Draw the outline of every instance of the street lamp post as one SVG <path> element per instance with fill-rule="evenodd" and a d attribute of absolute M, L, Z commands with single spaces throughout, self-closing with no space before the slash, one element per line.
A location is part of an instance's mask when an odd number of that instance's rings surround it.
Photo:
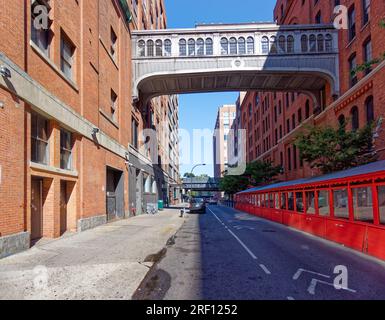
<path fill-rule="evenodd" d="M 200 166 L 206 166 L 206 164 L 204 163 L 200 164 L 198 164 L 193 167 L 190 174 L 190 178 L 192 176 L 193 172 L 195 169 L 196 168 Z"/>
<path fill-rule="evenodd" d="M 206 164 L 204 163 L 200 164 L 198 164 L 193 167 L 190 173 L 190 178 L 192 183 L 192 178 L 193 172 L 197 167 L 202 166 L 206 166 Z"/>

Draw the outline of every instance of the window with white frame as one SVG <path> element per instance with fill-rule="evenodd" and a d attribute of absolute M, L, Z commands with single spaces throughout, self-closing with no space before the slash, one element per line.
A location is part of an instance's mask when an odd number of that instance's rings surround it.
<path fill-rule="evenodd" d="M 61 129 L 60 132 L 60 168 L 66 170 L 71 170 L 72 168 L 72 153 L 73 145 L 72 136 L 71 132 Z"/>
<path fill-rule="evenodd" d="M 48 165 L 49 163 L 49 124 L 48 120 L 41 116 L 35 113 L 31 113 L 31 161 L 34 162 L 43 164 Z"/>
<path fill-rule="evenodd" d="M 31 39 L 34 44 L 48 57 L 50 56 L 50 45 L 52 37 L 52 33 L 50 28 L 53 20 L 50 20 L 49 15 L 51 8 L 49 4 L 50 0 L 36 0 L 32 2 L 31 9 Z"/>
<path fill-rule="evenodd" d="M 67 77 L 72 80 L 74 79 L 74 69 L 75 65 L 74 63 L 75 51 L 75 47 L 69 39 L 64 33 L 62 33 L 61 42 L 61 70 L 65 75 Z"/>

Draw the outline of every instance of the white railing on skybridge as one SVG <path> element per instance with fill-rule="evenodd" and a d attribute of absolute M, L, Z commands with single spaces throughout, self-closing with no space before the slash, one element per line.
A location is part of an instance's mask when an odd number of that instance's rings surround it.
<path fill-rule="evenodd" d="M 224 56 L 281 55 L 304 54 L 319 54 L 336 53 L 338 46 L 338 32 L 332 25 L 313 25 L 279 26 L 272 24 L 268 25 L 253 25 L 249 28 L 239 28 L 235 26 L 231 31 L 228 27 L 224 30 L 212 27 L 172 30 L 149 30 L 133 32 L 133 58 L 140 59 L 178 57 L 182 58 Z"/>

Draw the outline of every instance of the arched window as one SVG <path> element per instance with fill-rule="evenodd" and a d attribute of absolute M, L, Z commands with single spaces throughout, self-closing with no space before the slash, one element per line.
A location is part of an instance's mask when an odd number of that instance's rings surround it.
<path fill-rule="evenodd" d="M 186 56 L 187 52 L 186 47 L 186 40 L 184 39 L 180 39 L 179 42 L 179 55 L 182 56 Z"/>
<path fill-rule="evenodd" d="M 151 176 L 147 175 L 145 175 L 143 176 L 144 184 L 144 192 L 147 193 L 151 193 Z"/>
<path fill-rule="evenodd" d="M 145 42 L 144 40 L 140 40 L 138 43 L 138 53 L 139 57 L 145 57 Z"/>
<path fill-rule="evenodd" d="M 358 108 L 359 107 L 355 106 L 350 110 L 352 121 L 352 130 L 355 131 L 359 129 L 359 113 Z"/>
<path fill-rule="evenodd" d="M 152 40 L 148 40 L 147 43 L 147 55 L 151 57 L 154 56 L 154 42 Z"/>
<path fill-rule="evenodd" d="M 254 38 L 252 37 L 248 37 L 247 40 L 247 53 L 250 54 L 254 54 L 255 49 L 254 48 Z"/>
<path fill-rule="evenodd" d="M 229 48 L 228 47 L 228 42 L 227 38 L 222 38 L 221 41 L 221 55 L 228 55 Z"/>
<path fill-rule="evenodd" d="M 273 37 L 270 37 L 270 53 L 275 54 L 277 53 L 277 38 L 275 36 L 271 36 Z"/>
<path fill-rule="evenodd" d="M 261 41 L 262 49 L 262 53 L 264 54 L 268 54 L 269 52 L 269 41 L 268 36 L 267 38 L 266 36 L 262 38 L 262 43 Z"/>
<path fill-rule="evenodd" d="M 279 37 L 278 44 L 280 54 L 281 53 L 285 53 L 286 51 L 286 37 L 282 35 L 280 36 Z"/>
<path fill-rule="evenodd" d="M 165 56 L 171 56 L 172 47 L 171 40 L 167 39 L 164 42 L 164 48 Z"/>
<path fill-rule="evenodd" d="M 230 54 L 232 55 L 236 55 L 237 53 L 237 42 L 236 38 L 232 37 L 232 39 L 231 37 L 229 41 L 230 49 Z"/>
<path fill-rule="evenodd" d="M 317 48 L 316 41 L 316 36 L 312 34 L 311 36 L 310 34 L 309 40 L 310 48 L 310 52 L 316 52 L 316 46 Z"/>
<path fill-rule="evenodd" d="M 246 54 L 246 43 L 245 38 L 241 37 L 238 40 L 238 51 L 240 55 L 242 55 Z"/>
<path fill-rule="evenodd" d="M 307 35 L 302 35 L 301 38 L 301 48 L 302 52 L 308 52 L 308 39 Z"/>
<path fill-rule="evenodd" d="M 163 46 L 162 40 L 156 40 L 155 44 L 156 50 L 156 56 L 161 56 L 163 55 L 162 50 L 163 52 L 162 48 L 163 50 L 162 46 Z"/>
<path fill-rule="evenodd" d="M 317 48 L 318 52 L 323 52 L 324 50 L 324 36 L 320 34 L 317 37 Z"/>
<path fill-rule="evenodd" d="M 287 38 L 287 52 L 290 53 L 294 53 L 294 37 L 290 35 Z"/>
<path fill-rule="evenodd" d="M 365 102 L 365 106 L 366 112 L 367 123 L 370 124 L 375 120 L 374 109 L 374 105 L 373 96 L 369 96 L 366 100 Z"/>
<path fill-rule="evenodd" d="M 152 194 L 157 194 L 157 184 L 155 180 L 154 180 L 152 184 Z"/>
<path fill-rule="evenodd" d="M 338 119 L 338 120 L 340 127 L 342 127 L 346 124 L 346 120 L 344 115 L 343 114 L 339 116 Z"/>
<path fill-rule="evenodd" d="M 188 55 L 190 56 L 194 56 L 195 54 L 195 40 L 193 39 L 189 39 L 188 42 Z"/>
<path fill-rule="evenodd" d="M 206 55 L 213 55 L 213 40 L 211 38 L 207 38 L 205 42 L 206 50 Z"/>
<path fill-rule="evenodd" d="M 201 38 L 199 38 L 196 43 L 197 47 L 197 55 L 199 56 L 203 56 L 204 54 L 204 40 Z"/>
<path fill-rule="evenodd" d="M 331 52 L 333 49 L 333 40 L 331 35 L 329 34 L 328 33 L 325 37 L 325 47 L 327 52 Z"/>
<path fill-rule="evenodd" d="M 310 116 L 310 104 L 309 100 L 307 100 L 305 106 L 305 114 L 307 120 Z"/>

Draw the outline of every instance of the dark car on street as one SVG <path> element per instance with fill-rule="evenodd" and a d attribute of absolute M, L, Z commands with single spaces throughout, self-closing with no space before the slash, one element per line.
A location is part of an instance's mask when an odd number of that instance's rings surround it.
<path fill-rule="evenodd" d="M 204 199 L 202 198 L 191 198 L 189 204 L 189 212 L 192 213 L 206 213 L 206 204 Z"/>

